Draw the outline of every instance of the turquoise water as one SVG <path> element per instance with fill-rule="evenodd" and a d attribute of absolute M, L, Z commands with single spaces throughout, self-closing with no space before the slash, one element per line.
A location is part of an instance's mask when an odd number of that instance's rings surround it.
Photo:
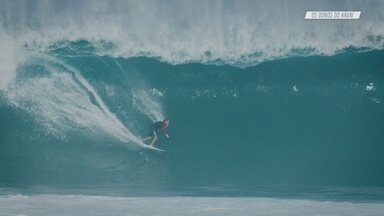
<path fill-rule="evenodd" d="M 2 166 L 1 179 L 4 185 L 96 185 L 134 187 L 136 193 L 140 193 L 140 188 L 147 193 L 182 191 L 202 187 L 232 188 L 239 194 L 251 194 L 258 186 L 269 185 L 313 186 L 382 187 L 384 182 L 382 157 L 384 137 L 381 132 L 384 124 L 383 107 L 383 76 L 382 71 L 384 54 L 381 50 L 364 53 L 347 53 L 329 57 L 299 57 L 273 61 L 247 68 L 195 64 L 172 65 L 148 58 L 136 58 L 126 59 L 94 56 L 63 58 L 57 63 L 43 58 L 24 65 L 19 70 L 22 76 L 14 88 L 13 105 L 6 100 L 2 101 L 2 123 L 1 133 L 2 141 L 1 162 Z M 169 130 L 172 139 L 159 138 L 158 147 L 166 149 L 166 154 L 133 148 L 124 142 L 131 142 L 128 138 L 120 137 L 118 124 L 105 114 L 104 106 L 136 137 L 145 136 L 152 119 L 145 109 L 157 109 L 172 120 Z M 68 69 L 56 73 L 64 65 L 71 65 L 80 74 L 76 75 Z M 92 88 L 85 87 L 76 76 L 82 76 Z M 96 99 L 97 96 L 103 103 L 102 107 Z M 51 88 L 56 88 L 57 92 L 49 92 Z"/>
<path fill-rule="evenodd" d="M 36 1 L 0 1 L 1 44 L 0 117 L 0 202 L 35 199 L 47 202 L 45 194 L 52 194 L 54 200 L 66 195 L 91 196 L 168 197 L 195 197 L 198 204 L 200 197 L 237 197 L 290 199 L 304 199 L 326 201 L 383 202 L 384 166 L 383 160 L 384 144 L 384 56 L 380 17 L 376 13 L 382 3 L 362 4 L 355 2 L 356 6 L 370 12 L 361 21 L 311 23 L 296 19 L 295 8 L 308 9 L 308 4 L 299 1 L 293 5 L 267 4 L 265 11 L 285 11 L 300 30 L 285 28 L 285 20 L 265 19 L 259 8 L 266 3 L 220 1 L 204 4 L 177 3 L 175 8 L 163 8 L 159 2 L 146 3 L 124 2 L 105 3 L 97 1 L 88 9 L 89 1 L 80 4 Z M 148 125 L 165 117 L 171 118 L 169 141 L 162 136 L 156 144 L 165 154 L 140 148 L 140 139 L 148 133 Z M 142 16 L 140 12 L 127 10 L 133 6 L 155 15 Z M 274 34 L 270 26 L 281 27 L 281 34 Z M 202 16 L 188 16 L 190 9 Z M 14 193 L 23 194 L 28 197 L 12 197 Z M 264 200 L 250 200 L 264 206 Z M 323 8 L 322 3 L 313 3 L 316 8 Z M 350 7 L 347 1 L 338 6 Z M 227 17 L 225 24 L 220 17 Z M 171 15 L 179 18 L 175 22 Z"/>

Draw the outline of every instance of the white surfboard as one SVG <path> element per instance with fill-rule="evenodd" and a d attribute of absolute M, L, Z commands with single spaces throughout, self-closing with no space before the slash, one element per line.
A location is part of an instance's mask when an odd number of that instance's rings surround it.
<path fill-rule="evenodd" d="M 140 145 L 144 148 L 157 151 L 163 152 L 167 151 L 162 149 L 161 149 L 151 146 L 148 145 L 143 143 L 140 143 Z"/>

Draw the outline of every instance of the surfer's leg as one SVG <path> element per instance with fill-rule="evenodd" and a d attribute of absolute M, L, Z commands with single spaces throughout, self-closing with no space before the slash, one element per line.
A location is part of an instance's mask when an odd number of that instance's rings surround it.
<path fill-rule="evenodd" d="M 149 136 L 147 137 L 146 137 L 141 141 L 145 142 L 153 138 L 151 137 L 153 136 Z"/>
<path fill-rule="evenodd" d="M 152 140 L 150 144 L 148 145 L 153 146 L 156 141 L 157 141 L 158 137 L 156 135 L 152 137 Z"/>
<path fill-rule="evenodd" d="M 141 141 L 145 142 L 149 140 L 152 140 L 154 136 L 156 136 L 157 135 L 155 131 L 151 129 L 150 130 L 148 136 Z"/>

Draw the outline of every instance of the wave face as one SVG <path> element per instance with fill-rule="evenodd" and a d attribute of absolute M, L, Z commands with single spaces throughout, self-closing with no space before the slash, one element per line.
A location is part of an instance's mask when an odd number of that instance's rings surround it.
<path fill-rule="evenodd" d="M 382 23 L 377 11 L 382 7 L 380 2 L 361 3 L 342 1 L 335 6 L 345 9 L 362 9 L 365 19 L 351 22 L 304 22 L 302 11 L 325 8 L 331 4 L 327 1 L 307 3 L 299 2 L 288 5 L 284 2 L 267 3 L 217 1 L 192 3 L 175 1 L 161 2 L 99 1 L 75 3 L 71 1 L 1 1 L 0 62 L 0 185 L 16 187 L 42 186 L 95 188 L 127 194 L 147 194 L 185 192 L 191 189 L 205 193 L 231 193 L 235 190 L 242 195 L 248 195 L 263 185 L 275 185 L 264 190 L 273 190 L 279 185 L 363 187 L 368 186 L 383 187 L 384 118 L 383 107 L 384 93 Z M 168 151 L 163 154 L 142 149 L 139 145 L 141 138 L 147 134 L 148 124 L 166 117 L 171 118 L 170 139 L 159 138 L 158 146 Z M 277 12 L 287 19 L 277 18 Z M 298 27 L 293 30 L 287 26 Z"/>
<path fill-rule="evenodd" d="M 195 64 L 172 65 L 149 58 L 132 58 L 128 59 L 96 56 L 60 57 L 61 60 L 43 55 L 34 56 L 18 68 L 17 78 L 1 94 L 1 184 L 85 184 L 126 185 L 145 186 L 146 190 L 163 190 L 206 185 L 229 185 L 248 188 L 259 185 L 278 184 L 365 186 L 383 186 L 382 158 L 384 135 L 380 132 L 384 124 L 383 108 L 384 78 L 382 73 L 384 52 L 377 51 L 365 53 L 352 53 L 328 57 L 301 57 L 274 61 L 243 69 L 238 67 Z M 159 147 L 167 150 L 166 155 L 141 150 L 133 143 L 147 133 L 147 127 L 153 120 L 162 119 L 162 115 L 169 116 L 172 122 L 170 128 L 171 140 L 159 140 Z M 57 50 L 49 55 L 62 55 L 63 50 Z"/>

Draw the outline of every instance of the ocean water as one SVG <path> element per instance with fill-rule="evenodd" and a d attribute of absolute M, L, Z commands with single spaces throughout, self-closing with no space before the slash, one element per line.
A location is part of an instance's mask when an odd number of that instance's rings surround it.
<path fill-rule="evenodd" d="M 0 0 L 0 215 L 382 215 L 384 211 L 384 54 L 383 2 L 379 1 L 296 1 L 288 3 L 283 1 L 86 1 Z M 148 125 L 165 117 L 171 118 L 169 141 L 161 136 L 156 146 L 167 151 L 162 153 L 142 148 L 139 141 L 148 133 Z M 361 19 L 352 21 L 304 21 L 305 10 L 349 10 L 362 10 Z"/>

